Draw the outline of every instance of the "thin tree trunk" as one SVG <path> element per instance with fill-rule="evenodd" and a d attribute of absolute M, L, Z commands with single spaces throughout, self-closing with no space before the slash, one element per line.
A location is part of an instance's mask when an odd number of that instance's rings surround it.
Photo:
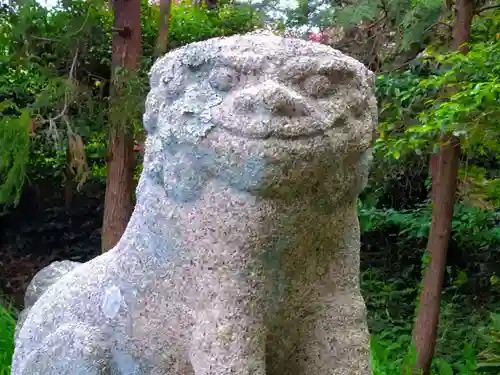
<path fill-rule="evenodd" d="M 216 8 L 217 6 L 217 0 L 205 0 L 205 4 L 207 8 L 207 9 L 212 10 Z M 202 6 L 203 4 L 203 0 L 193 0 L 192 3 L 196 6 Z"/>
<path fill-rule="evenodd" d="M 432 222 L 427 246 L 427 250 L 431 258 L 430 262 L 425 271 L 417 316 L 413 334 L 413 341 L 416 347 L 417 355 L 416 369 L 415 373 L 428 375 L 435 348 L 437 331 L 439 320 L 441 291 L 444 279 L 448 244 L 452 228 L 451 221 L 452 221 L 454 201 L 457 184 L 457 180 L 460 150 L 460 145 L 455 137 L 444 137 L 440 140 L 448 144 L 442 145 L 436 157 L 434 165 L 438 167 L 433 170 L 433 178 L 432 193 L 433 201 Z"/>
<path fill-rule="evenodd" d="M 416 373 L 429 374 L 431 362 L 435 351 L 436 339 L 439 322 L 441 294 L 445 272 L 447 251 L 452 229 L 452 219 L 457 185 L 460 151 L 460 140 L 453 135 L 445 134 L 441 137 L 441 146 L 437 155 L 432 155 L 430 161 L 432 180 L 431 198 L 433 203 L 432 220 L 427 249 L 431 257 L 430 263 L 426 269 L 424 274 L 417 317 L 413 334 L 413 341 L 416 347 L 417 354 Z M 467 45 L 469 38 L 473 15 L 473 0 L 457 0 L 455 4 L 455 18 L 453 40 L 453 48 L 466 54 L 468 50 Z"/>
<path fill-rule="evenodd" d="M 212 10 L 214 10 L 217 6 L 217 0 L 207 0 L 205 1 L 207 8 L 207 9 Z"/>
<path fill-rule="evenodd" d="M 468 53 L 468 44 L 470 36 L 472 21 L 474 14 L 473 0 L 456 0 L 455 9 L 455 20 L 453 34 L 453 48 L 460 51 L 464 54 Z"/>
<path fill-rule="evenodd" d="M 133 190 L 134 186 L 133 175 L 135 166 L 134 147 L 134 133 L 131 119 L 126 115 L 126 111 L 120 107 L 123 96 L 127 94 L 122 91 L 121 82 L 131 78 L 137 70 L 141 56 L 140 0 L 113 0 L 115 18 L 112 45 L 112 84 L 109 121 L 110 125 L 110 135 L 108 148 L 107 177 L 102 235 L 102 251 L 104 252 L 114 247 L 122 235 L 127 225 L 133 210 Z"/>
<path fill-rule="evenodd" d="M 171 0 L 160 0 L 160 15 L 159 32 L 155 49 L 155 57 L 159 57 L 166 53 L 168 48 L 169 21 L 171 8 Z"/>

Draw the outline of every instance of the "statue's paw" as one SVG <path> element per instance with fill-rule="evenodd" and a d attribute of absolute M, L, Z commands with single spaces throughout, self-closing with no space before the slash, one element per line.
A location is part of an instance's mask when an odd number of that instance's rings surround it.
<path fill-rule="evenodd" d="M 42 343 L 32 350 L 23 358 L 15 358 L 12 369 L 12 375 L 100 375 L 107 374 L 109 370 L 110 352 L 108 343 L 100 330 L 94 327 L 87 326 L 77 323 L 71 323 L 60 327 L 46 338 Z"/>

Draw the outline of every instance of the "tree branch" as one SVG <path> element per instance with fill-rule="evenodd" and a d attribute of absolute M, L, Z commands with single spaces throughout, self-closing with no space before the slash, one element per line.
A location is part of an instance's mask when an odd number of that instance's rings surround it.
<path fill-rule="evenodd" d="M 451 30 L 453 30 L 453 26 L 445 22 L 439 21 L 437 21 L 437 22 L 433 24 L 427 28 L 425 30 L 426 33 L 428 31 L 439 25 L 443 25 L 448 27 Z"/>
<path fill-rule="evenodd" d="M 474 11 L 474 14 L 477 15 L 478 15 L 483 12 L 489 10 L 497 9 L 500 8 L 500 4 L 495 4 L 497 5 L 493 5 L 485 6 Z"/>
<path fill-rule="evenodd" d="M 87 13 L 85 18 L 81 26 L 74 32 L 65 35 L 65 38 L 70 38 L 77 35 L 78 34 L 82 31 L 89 18 L 90 10 Z M 60 42 L 61 39 L 55 39 L 46 37 L 34 36 L 29 36 L 32 38 L 36 40 L 41 40 L 49 42 Z"/>
<path fill-rule="evenodd" d="M 366 27 L 369 29 L 371 29 L 378 25 L 380 23 L 388 17 L 385 14 L 383 15 L 379 18 L 369 25 Z"/>

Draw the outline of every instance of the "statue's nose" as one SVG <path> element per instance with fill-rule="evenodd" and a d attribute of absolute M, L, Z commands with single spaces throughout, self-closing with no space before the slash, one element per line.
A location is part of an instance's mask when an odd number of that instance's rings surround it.
<path fill-rule="evenodd" d="M 241 90 L 237 95 L 234 102 L 235 110 L 239 112 L 260 112 L 267 111 L 276 116 L 299 117 L 311 115 L 306 99 L 293 90 L 275 81 L 270 80 L 253 87 Z"/>
<path fill-rule="evenodd" d="M 219 106 L 214 109 L 214 115 L 212 121 L 221 125 L 226 131 L 230 131 L 250 137 L 266 138 L 271 137 L 286 139 L 293 139 L 299 137 L 307 137 L 322 134 L 329 124 L 321 108 L 297 91 L 275 80 L 267 80 L 256 85 L 244 87 L 237 92 L 232 92 L 228 98 Z"/>

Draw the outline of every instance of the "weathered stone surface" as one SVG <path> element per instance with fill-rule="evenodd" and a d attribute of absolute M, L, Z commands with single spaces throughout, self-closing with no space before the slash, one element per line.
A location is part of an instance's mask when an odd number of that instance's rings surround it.
<path fill-rule="evenodd" d="M 137 205 L 125 233 L 114 249 L 72 270 L 49 288 L 31 309 L 17 336 L 12 375 L 116 374 L 181 375 L 354 375 L 370 373 L 365 307 L 359 288 L 359 230 L 356 212 L 356 197 L 365 185 L 371 156 L 370 144 L 377 111 L 371 73 L 355 60 L 323 45 L 259 33 L 195 43 L 174 51 L 155 63 L 150 75 L 151 89 L 147 99 L 144 123 L 148 133 L 143 171 L 137 190 Z"/>

